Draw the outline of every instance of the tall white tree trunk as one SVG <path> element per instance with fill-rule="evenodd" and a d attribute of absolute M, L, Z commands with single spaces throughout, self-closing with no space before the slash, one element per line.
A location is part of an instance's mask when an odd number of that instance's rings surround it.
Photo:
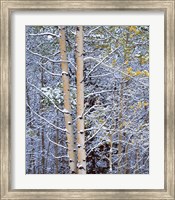
<path fill-rule="evenodd" d="M 70 93 L 69 77 L 68 72 L 69 74 L 68 67 L 68 63 L 64 61 L 68 60 L 67 59 L 66 50 L 65 28 L 64 26 L 61 26 L 60 33 L 60 37 L 59 41 L 60 47 L 61 60 L 62 60 L 61 64 L 62 72 L 63 90 L 64 94 L 64 108 L 66 111 L 64 115 L 65 119 L 65 124 L 67 131 L 67 137 L 68 151 L 69 159 L 70 173 L 77 173 L 77 164 L 76 153 L 74 149 L 75 145 L 75 138 L 73 132 L 72 119 L 71 112 Z"/>
<path fill-rule="evenodd" d="M 110 146 L 109 155 L 109 172 L 112 173 L 113 171 L 112 157 L 113 149 L 113 134 L 114 133 L 110 132 L 109 137 L 109 148 Z"/>
<path fill-rule="evenodd" d="M 77 143 L 78 151 L 78 164 L 77 162 L 78 172 L 80 174 L 86 174 L 86 159 L 85 142 L 84 123 L 84 115 L 83 117 L 84 109 L 84 85 L 83 76 L 84 78 L 83 72 L 84 68 L 83 63 L 83 27 L 81 26 L 77 26 L 76 37 L 76 56 L 77 74 L 76 73 L 77 81 Z"/>
<path fill-rule="evenodd" d="M 119 159 L 118 164 L 119 169 L 118 172 L 120 175 L 122 172 L 121 164 L 122 156 L 122 145 L 123 133 L 122 128 L 123 130 L 123 92 L 124 86 L 122 81 L 120 91 L 120 101 L 119 105 L 120 103 L 119 107 L 120 105 L 119 120 L 119 132 L 118 136 L 119 140 L 118 149 L 118 155 Z"/>

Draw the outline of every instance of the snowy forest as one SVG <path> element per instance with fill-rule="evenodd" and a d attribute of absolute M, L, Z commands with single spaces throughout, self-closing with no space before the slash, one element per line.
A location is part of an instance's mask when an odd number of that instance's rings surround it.
<path fill-rule="evenodd" d="M 149 26 L 78 26 L 60 26 L 26 26 L 26 174 L 149 174 Z"/>

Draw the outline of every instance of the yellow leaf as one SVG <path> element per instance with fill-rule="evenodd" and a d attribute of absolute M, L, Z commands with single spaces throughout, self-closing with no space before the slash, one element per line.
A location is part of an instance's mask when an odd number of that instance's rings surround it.
<path fill-rule="evenodd" d="M 128 64 L 128 60 L 126 60 L 124 64 L 128 65 L 126 64 Z"/>
<path fill-rule="evenodd" d="M 128 74 L 129 73 L 132 71 L 132 67 L 128 67 L 127 70 Z"/>
<path fill-rule="evenodd" d="M 147 57 L 142 56 L 141 58 L 140 56 L 140 63 L 143 64 L 147 63 L 149 59 L 148 55 Z"/>
<path fill-rule="evenodd" d="M 129 29 L 130 32 L 136 32 L 137 29 L 136 26 L 130 26 Z"/>
<path fill-rule="evenodd" d="M 138 108 L 141 108 L 142 106 L 142 102 L 138 102 Z"/>
<path fill-rule="evenodd" d="M 101 117 L 99 120 L 99 124 L 100 122 L 101 124 L 105 122 L 104 121 Z"/>
<path fill-rule="evenodd" d="M 134 107 L 135 106 L 130 106 L 130 109 L 133 109 Z"/>
<path fill-rule="evenodd" d="M 144 105 L 145 107 L 149 105 L 149 103 L 148 102 L 144 102 Z"/>
<path fill-rule="evenodd" d="M 131 77 L 127 76 L 125 78 L 127 81 L 131 79 L 129 78 Z M 127 74 L 130 75 L 130 73 Z"/>
<path fill-rule="evenodd" d="M 143 73 L 141 71 L 137 71 L 135 72 L 136 76 L 137 76 Z"/>
<path fill-rule="evenodd" d="M 112 66 L 114 66 L 116 64 L 116 60 L 114 59 L 112 62 Z"/>
<path fill-rule="evenodd" d="M 136 30 L 135 32 L 137 36 L 138 35 L 141 33 L 140 30 Z"/>
<path fill-rule="evenodd" d="M 131 73 L 132 76 L 136 76 L 136 73 L 134 72 Z"/>
<path fill-rule="evenodd" d="M 142 65 L 145 64 L 145 60 L 144 57 L 140 57 L 140 62 Z"/>
<path fill-rule="evenodd" d="M 144 70 L 143 73 L 145 76 L 149 77 L 149 72 L 146 70 Z"/>

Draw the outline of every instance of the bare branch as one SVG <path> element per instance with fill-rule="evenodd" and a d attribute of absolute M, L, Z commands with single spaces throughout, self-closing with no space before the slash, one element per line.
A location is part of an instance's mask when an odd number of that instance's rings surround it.
<path fill-rule="evenodd" d="M 68 131 L 65 129 L 61 129 L 63 128 L 58 127 L 50 122 L 46 119 L 37 113 L 27 104 L 26 105 L 30 108 L 31 112 L 32 112 L 37 116 L 45 121 L 56 129 L 66 132 Z"/>
<path fill-rule="evenodd" d="M 60 36 L 50 32 L 45 32 L 41 33 L 33 34 L 35 33 L 28 34 L 31 36 L 42 36 L 49 35 L 54 37 L 59 38 Z"/>

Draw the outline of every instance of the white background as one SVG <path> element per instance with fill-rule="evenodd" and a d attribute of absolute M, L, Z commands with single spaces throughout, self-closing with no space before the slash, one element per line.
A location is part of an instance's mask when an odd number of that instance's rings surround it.
<path fill-rule="evenodd" d="M 163 189 L 164 187 L 164 16 L 163 12 L 130 12 L 126 11 L 100 12 L 52 12 L 25 12 L 17 11 L 12 14 L 11 30 L 12 50 L 12 85 L 12 121 L 12 128 L 11 132 L 12 136 L 12 170 L 12 185 L 13 189 Z M 27 25 L 150 25 L 150 173 L 146 175 L 51 175 L 47 174 L 43 175 L 26 175 L 25 172 L 25 26 Z"/>

